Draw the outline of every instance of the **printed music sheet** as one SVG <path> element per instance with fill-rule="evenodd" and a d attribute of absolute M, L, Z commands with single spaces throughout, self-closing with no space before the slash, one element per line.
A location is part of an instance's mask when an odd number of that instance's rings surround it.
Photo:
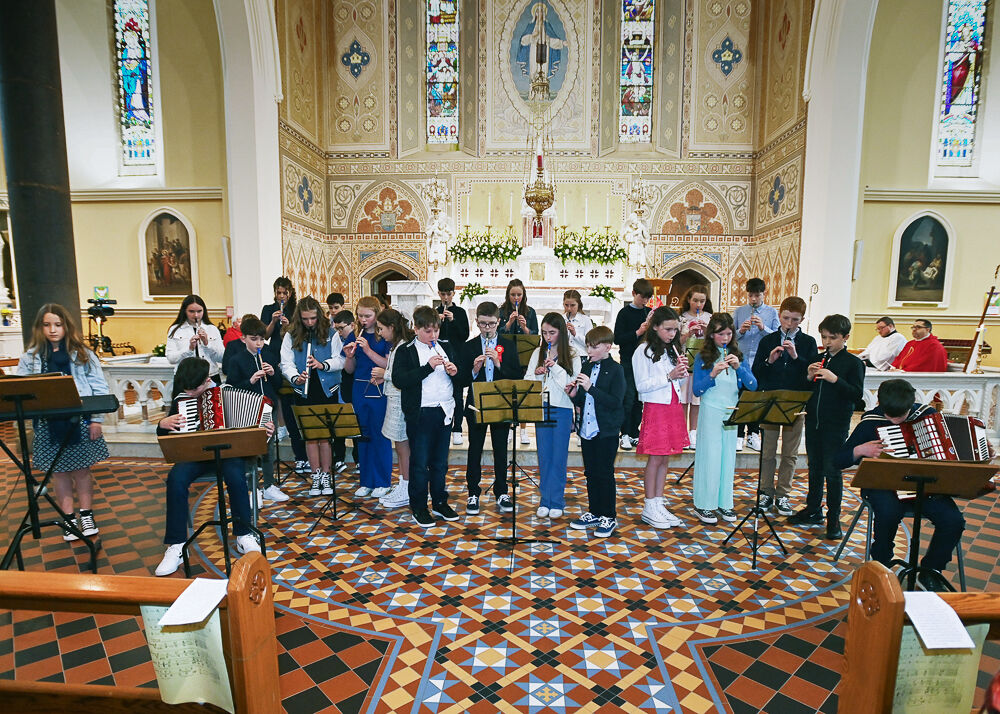
<path fill-rule="evenodd" d="M 975 645 L 973 650 L 925 650 L 912 626 L 907 625 L 903 628 L 892 712 L 896 714 L 939 714 L 943 712 L 969 712 L 972 708 L 983 645 L 989 629 L 988 623 L 966 627 Z"/>
<path fill-rule="evenodd" d="M 219 613 L 216 609 L 205 624 L 174 627 L 165 632 L 158 624 L 169 608 L 164 606 L 141 606 L 141 612 L 147 641 L 162 701 L 169 704 L 189 702 L 210 703 L 233 714 L 235 710 L 223 650 Z"/>

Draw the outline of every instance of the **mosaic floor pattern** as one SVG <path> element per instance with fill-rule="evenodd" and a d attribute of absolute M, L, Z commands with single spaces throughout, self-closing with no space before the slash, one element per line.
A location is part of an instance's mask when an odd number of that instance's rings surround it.
<path fill-rule="evenodd" d="M 485 539 L 509 536 L 509 521 L 502 524 L 489 497 L 480 515 L 425 531 L 416 527 L 405 510 L 347 514 L 338 522 L 324 522 L 307 538 L 321 500 L 307 497 L 305 484 L 294 477 L 285 485 L 293 500 L 261 511 L 274 578 L 281 692 L 287 712 L 596 712 L 803 712 L 836 710 L 835 686 L 841 677 L 846 580 L 862 556 L 862 529 L 855 534 L 840 563 L 831 561 L 836 544 L 822 540 L 822 531 L 777 525 L 789 555 L 767 544 L 758 571 L 750 570 L 750 551 L 741 537 L 722 545 L 732 526 L 702 526 L 689 511 L 690 479 L 668 485 L 669 504 L 685 521 L 684 527 L 661 532 L 640 523 L 641 473 L 621 470 L 618 481 L 620 531 L 605 541 L 567 527 L 586 491 L 582 473 L 572 470 L 567 488 L 568 516 L 553 522 L 534 518 L 537 489 L 527 482 L 518 535 L 557 541 L 519 546 L 511 564 L 510 548 Z M 153 686 L 154 676 L 137 619 L 0 611 L 0 678 Z M 162 553 L 164 464 L 156 461 L 111 460 L 97 469 L 97 505 L 103 548 L 98 559 L 101 573 L 149 574 Z M 1000 541 L 996 495 L 963 504 L 968 525 L 964 542 L 969 589 L 996 590 L 1000 585 L 996 554 Z M 41 540 L 24 543 L 27 569 L 83 571 L 86 550 L 49 531 Z M 8 465 L 0 464 L 3 506 L 0 533 L 6 539 L 23 509 L 22 492 Z M 195 574 L 221 575 L 223 559 L 216 535 L 204 534 L 196 550 Z M 204 485 L 191 498 L 196 523 L 214 510 L 214 490 Z M 988 642 L 979 679 L 982 687 L 1000 664 L 1000 648 Z M 736 481 L 737 509 L 751 500 L 755 474 L 739 473 Z M 464 493 L 464 470 L 455 466 L 448 476 L 454 502 Z M 849 489 L 845 497 L 845 525 L 858 499 Z M 353 493 L 357 479 L 348 475 L 339 486 L 342 493 Z"/>

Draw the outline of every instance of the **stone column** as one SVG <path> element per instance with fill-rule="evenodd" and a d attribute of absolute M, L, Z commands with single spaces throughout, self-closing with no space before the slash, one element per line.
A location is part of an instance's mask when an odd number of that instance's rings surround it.
<path fill-rule="evenodd" d="M 0 3 L 0 123 L 7 176 L 14 258 L 17 266 L 17 289 L 24 337 L 29 338 L 34 315 L 42 304 L 54 301 L 65 306 L 72 316 L 81 314 L 73 234 L 56 19 L 54 0 L 6 0 Z"/>

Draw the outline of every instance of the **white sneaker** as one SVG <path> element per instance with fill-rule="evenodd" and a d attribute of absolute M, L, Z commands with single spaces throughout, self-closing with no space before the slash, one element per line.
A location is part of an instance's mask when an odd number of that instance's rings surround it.
<path fill-rule="evenodd" d="M 388 487 L 378 487 L 371 490 L 371 497 L 378 498 L 380 499 L 390 493 L 391 489 Z"/>
<path fill-rule="evenodd" d="M 288 437 L 288 432 L 287 427 L 283 426 L 278 426 L 276 434 L 278 441 L 282 441 Z"/>
<path fill-rule="evenodd" d="M 744 446 L 744 439 L 739 437 L 738 436 L 736 443 L 736 451 L 739 452 L 743 450 Z"/>
<path fill-rule="evenodd" d="M 372 493 L 373 489 L 368 487 L 360 486 L 355 492 L 355 497 L 369 497 Z"/>
<path fill-rule="evenodd" d="M 621 448 L 625 450 L 631 450 L 633 447 L 631 439 L 628 435 L 622 435 L 621 437 L 620 444 Z"/>
<path fill-rule="evenodd" d="M 182 551 L 183 544 L 178 543 L 167 546 L 164 556 L 154 572 L 155 576 L 166 576 L 175 573 L 183 562 Z"/>
<path fill-rule="evenodd" d="M 536 516 L 540 518 L 548 517 L 550 513 L 550 509 L 541 505 L 536 512 Z"/>
<path fill-rule="evenodd" d="M 530 438 L 528 434 L 527 429 L 522 427 L 520 431 L 520 441 L 521 445 L 530 445 Z"/>
<path fill-rule="evenodd" d="M 276 502 L 283 502 L 289 500 L 289 496 L 285 494 L 275 485 L 272 485 L 263 490 L 262 495 L 263 499 Z"/>
<path fill-rule="evenodd" d="M 332 480 L 331 474 L 327 472 L 320 472 L 321 484 L 321 495 L 333 495 Z"/>
<path fill-rule="evenodd" d="M 671 524 L 665 519 L 664 515 L 657 507 L 658 503 L 656 499 L 648 499 L 645 502 L 640 518 L 645 523 L 659 529 L 665 529 L 671 527 Z"/>
<path fill-rule="evenodd" d="M 452 437 L 452 445 L 463 445 L 463 434 L 460 432 L 453 432 Z"/>
<path fill-rule="evenodd" d="M 695 449 L 696 445 L 696 430 L 689 430 L 689 440 L 691 449 Z"/>
<path fill-rule="evenodd" d="M 746 439 L 745 443 L 748 448 L 752 450 L 759 451 L 761 450 L 761 437 L 759 433 L 754 432 L 749 434 Z"/>
<path fill-rule="evenodd" d="M 379 500 L 379 504 L 384 508 L 389 509 L 404 507 L 409 505 L 408 482 L 401 480 L 393 490 Z"/>
<path fill-rule="evenodd" d="M 235 537 L 237 553 L 244 554 L 251 552 L 261 552 L 260 546 L 253 534 L 248 534 Z"/>
<path fill-rule="evenodd" d="M 658 513 L 659 512 L 663 520 L 668 523 L 670 527 L 677 527 L 683 525 L 683 522 L 676 516 L 666 508 L 664 498 L 661 496 L 656 499 Z"/>
<path fill-rule="evenodd" d="M 322 475 L 319 471 L 312 473 L 311 481 L 311 487 L 309 491 L 309 496 L 318 496 L 322 494 Z"/>
<path fill-rule="evenodd" d="M 263 505 L 264 497 L 264 491 L 261 489 L 256 489 L 256 504 L 258 508 Z"/>
<path fill-rule="evenodd" d="M 554 508 L 549 510 L 549 517 L 553 519 L 560 518 L 563 514 L 563 509 Z"/>
<path fill-rule="evenodd" d="M 335 473 L 339 474 L 344 472 L 349 468 L 348 464 L 342 461 L 338 461 L 334 466 Z"/>
<path fill-rule="evenodd" d="M 308 461 L 298 461 L 298 459 L 295 463 L 295 469 L 296 473 L 303 474 L 310 472 L 311 467 Z"/>

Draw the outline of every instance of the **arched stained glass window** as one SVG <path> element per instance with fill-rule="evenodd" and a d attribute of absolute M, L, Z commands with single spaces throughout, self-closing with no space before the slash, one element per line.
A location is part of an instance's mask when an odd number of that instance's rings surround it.
<path fill-rule="evenodd" d="M 139 167 L 148 167 L 155 170 L 159 148 L 156 143 L 155 121 L 157 117 L 154 109 L 152 80 L 153 72 L 148 0 L 114 0 L 113 7 L 115 35 L 115 60 L 118 83 L 118 108 L 121 136 L 123 173 L 148 173 Z"/>
<path fill-rule="evenodd" d="M 427 0 L 427 139 L 428 143 L 451 144 L 458 142 L 458 78 L 459 56 L 458 50 L 459 30 L 459 4 L 457 0 Z"/>
<path fill-rule="evenodd" d="M 981 76 L 985 47 L 985 27 L 987 0 L 949 0 L 944 43 L 944 58 L 941 79 L 936 155 L 938 167 L 972 167 L 975 154 L 976 126 L 981 106 L 980 97 Z"/>
<path fill-rule="evenodd" d="M 622 0 L 621 33 L 621 52 L 619 141 L 623 143 L 647 143 L 651 141 L 651 120 L 653 81 L 653 49 L 655 0 Z"/>

